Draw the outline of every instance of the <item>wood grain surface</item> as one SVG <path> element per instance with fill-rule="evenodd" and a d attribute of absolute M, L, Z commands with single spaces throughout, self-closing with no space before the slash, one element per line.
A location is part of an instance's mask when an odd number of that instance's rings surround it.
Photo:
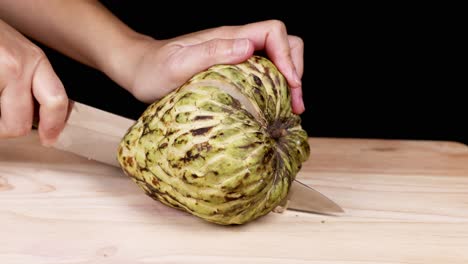
<path fill-rule="evenodd" d="M 118 169 L 54 149 L 41 147 L 36 133 L 24 138 L 0 141 L 0 264 L 29 263 L 225 263 L 229 264 L 296 263 L 352 264 L 429 263 L 453 264 L 468 263 L 468 146 L 453 142 L 353 139 L 310 138 L 311 156 L 297 177 L 334 200 L 347 212 L 342 216 L 328 216 L 304 213 L 288 210 L 282 214 L 272 213 L 249 224 L 241 226 L 218 226 L 161 204 L 148 197 L 127 177 Z"/>

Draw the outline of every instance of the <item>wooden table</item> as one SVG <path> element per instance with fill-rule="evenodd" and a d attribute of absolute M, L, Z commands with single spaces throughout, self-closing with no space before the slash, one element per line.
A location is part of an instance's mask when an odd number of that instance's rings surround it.
<path fill-rule="evenodd" d="M 276 263 L 280 264 L 295 263 L 353 264 L 364 263 L 438 263 L 443 264 L 468 263 L 468 146 L 452 142 L 311 138 L 311 157 L 297 177 L 334 200 L 346 210 L 346 214 L 338 217 L 302 213 L 289 210 L 282 214 L 272 213 L 247 225 L 226 227 L 215 225 L 158 203 L 147 196 L 118 169 L 53 149 L 41 147 L 35 133 L 25 138 L 0 141 L 0 264 L 25 263 L 227 263 Z"/>

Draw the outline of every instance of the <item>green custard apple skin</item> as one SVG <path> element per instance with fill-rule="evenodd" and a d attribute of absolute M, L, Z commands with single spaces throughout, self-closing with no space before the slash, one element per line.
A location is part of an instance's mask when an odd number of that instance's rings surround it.
<path fill-rule="evenodd" d="M 127 132 L 120 143 L 117 158 L 124 172 L 136 182 L 150 197 L 169 206 L 180 209 L 210 222 L 226 225 L 247 223 L 269 213 L 286 198 L 291 184 L 301 167 L 302 163 L 309 158 L 309 149 L 307 132 L 301 128 L 301 117 L 292 113 L 289 90 L 286 80 L 271 61 L 263 57 L 254 56 L 245 62 L 235 65 L 216 65 L 192 77 L 189 81 L 160 100 L 150 105 L 136 122 Z"/>

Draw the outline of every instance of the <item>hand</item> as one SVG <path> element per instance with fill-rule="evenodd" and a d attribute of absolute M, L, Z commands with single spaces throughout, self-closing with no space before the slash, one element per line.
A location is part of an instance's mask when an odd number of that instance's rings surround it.
<path fill-rule="evenodd" d="M 51 65 L 41 50 L 22 35 L 0 19 L 0 134 L 0 138 L 16 137 L 25 135 L 31 130 L 32 126 L 34 107 L 34 97 L 39 104 L 39 116 L 40 120 L 38 130 L 39 136 L 42 144 L 47 145 L 53 144 L 56 139 L 63 128 L 68 111 L 68 99 L 64 88 L 61 82 L 54 72 Z"/>
<path fill-rule="evenodd" d="M 225 26 L 201 31 L 162 41 L 152 39 L 146 40 L 147 44 L 142 46 L 145 50 L 136 64 L 130 75 L 132 79 L 126 87 L 135 97 L 142 101 L 150 103 L 162 97 L 188 80 L 191 76 L 216 64 L 233 64 L 241 62 L 252 56 L 255 50 L 264 50 L 267 55 L 287 79 L 291 90 L 293 112 L 300 114 L 304 111 L 304 106 L 302 95 L 301 79 L 303 72 L 303 41 L 300 37 L 288 35 L 284 24 L 276 19 L 239 26 Z"/>

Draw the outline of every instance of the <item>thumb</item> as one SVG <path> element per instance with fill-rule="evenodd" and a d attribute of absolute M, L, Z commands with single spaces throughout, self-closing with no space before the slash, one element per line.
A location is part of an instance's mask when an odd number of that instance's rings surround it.
<path fill-rule="evenodd" d="M 181 49 L 179 54 L 183 63 L 179 66 L 186 74 L 191 75 L 204 70 L 216 64 L 235 64 L 244 61 L 253 55 L 254 49 L 253 43 L 247 39 L 213 39 L 208 41 L 193 45 L 187 46 Z"/>

